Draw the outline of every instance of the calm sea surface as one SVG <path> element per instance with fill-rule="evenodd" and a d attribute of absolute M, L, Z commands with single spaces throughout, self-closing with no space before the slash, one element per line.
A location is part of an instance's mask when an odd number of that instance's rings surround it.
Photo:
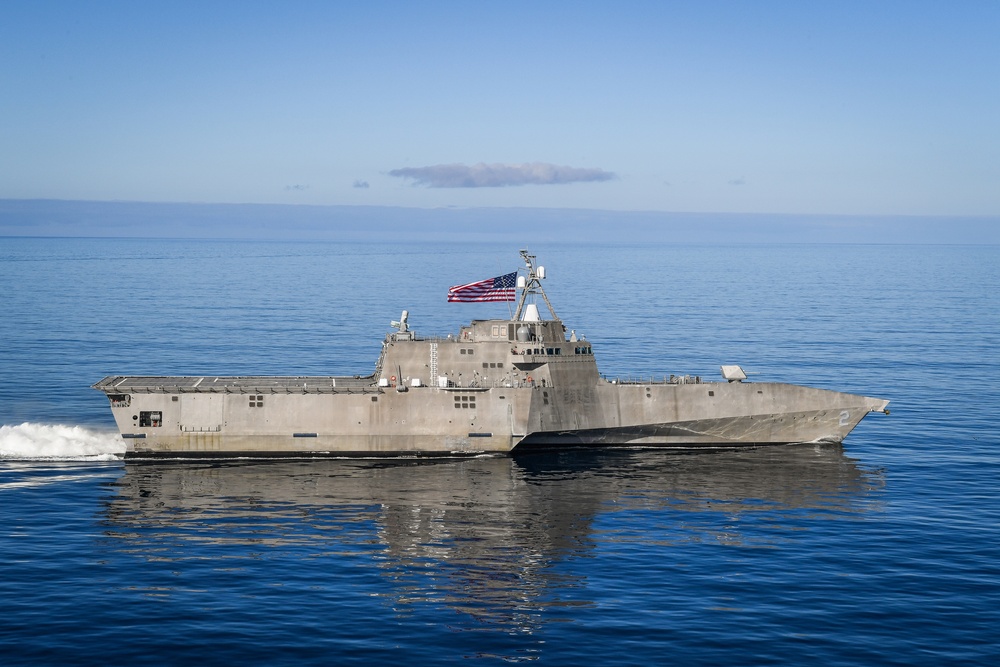
<path fill-rule="evenodd" d="M 421 245 L 0 238 L 0 662 L 6 664 L 493 664 L 534 660 L 541 664 L 727 664 L 920 665 L 1000 664 L 1000 247 L 873 245 L 531 247 L 547 270 L 546 290 L 563 322 L 591 341 L 601 370 L 610 377 L 688 374 L 717 378 L 720 363 L 740 363 L 754 379 L 801 383 L 888 398 L 892 415 L 869 415 L 842 446 L 795 446 L 726 453 L 679 454 L 657 451 L 569 453 L 437 462 L 385 461 L 122 463 L 106 398 L 88 386 L 108 374 L 367 374 L 373 370 L 383 335 L 404 308 L 418 334 L 447 335 L 472 318 L 507 317 L 507 304 L 446 304 L 446 287 L 517 269 L 517 248 L 475 244 Z"/>

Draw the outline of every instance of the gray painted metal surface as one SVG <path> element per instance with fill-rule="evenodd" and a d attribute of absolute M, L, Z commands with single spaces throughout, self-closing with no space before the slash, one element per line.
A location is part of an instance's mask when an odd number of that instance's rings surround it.
<path fill-rule="evenodd" d="M 600 376 L 590 343 L 569 335 L 547 300 L 533 256 L 521 251 L 527 268 L 516 312 L 511 320 L 477 320 L 444 338 L 421 338 L 408 328 L 406 311 L 386 337 L 374 373 L 367 376 L 226 377 L 204 376 L 166 377 L 109 376 L 92 386 L 108 395 L 114 418 L 127 447 L 126 457 L 319 456 L 465 456 L 555 447 L 734 447 L 821 441 L 841 442 L 868 412 L 886 411 L 886 400 L 789 384 L 744 382 L 741 368 L 725 366 L 723 373 L 730 381 L 708 382 L 688 376 L 664 378 L 658 381 L 610 381 Z M 551 316 L 543 320 L 532 298 L 540 295 Z"/>

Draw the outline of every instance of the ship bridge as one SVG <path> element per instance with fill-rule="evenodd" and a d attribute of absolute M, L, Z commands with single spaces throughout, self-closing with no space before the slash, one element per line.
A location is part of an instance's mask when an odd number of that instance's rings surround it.
<path fill-rule="evenodd" d="M 511 319 L 475 320 L 461 327 L 456 337 L 422 339 L 409 329 L 407 310 L 393 326 L 399 331 L 387 335 L 376 374 L 382 386 L 395 386 L 405 391 L 413 387 L 432 386 L 443 388 L 455 388 L 593 385 L 600 380 L 590 343 L 572 331 L 567 335 L 567 329 L 556 314 L 541 285 L 545 275 L 544 267 L 535 267 L 535 257 L 522 250 L 528 274 L 516 278 L 521 295 Z M 550 319 L 542 319 L 539 309 L 540 301 L 549 310 Z"/>

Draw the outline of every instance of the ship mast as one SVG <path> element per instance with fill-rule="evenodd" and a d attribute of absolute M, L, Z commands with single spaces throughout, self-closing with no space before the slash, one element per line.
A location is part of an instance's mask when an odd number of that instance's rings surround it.
<path fill-rule="evenodd" d="M 522 320 L 527 297 L 529 293 L 533 295 L 540 294 L 548 308 L 553 320 L 559 320 L 539 281 L 545 277 L 544 267 L 535 267 L 536 256 L 529 254 L 527 249 L 521 249 L 520 254 L 525 262 L 528 275 L 519 277 L 519 287 L 521 287 L 521 294 L 514 317 L 515 320 Z M 520 284 L 523 278 L 524 284 Z"/>

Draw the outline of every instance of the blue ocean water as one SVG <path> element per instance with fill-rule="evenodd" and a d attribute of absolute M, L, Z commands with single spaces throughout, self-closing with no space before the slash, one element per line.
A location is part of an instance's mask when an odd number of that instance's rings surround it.
<path fill-rule="evenodd" d="M 446 335 L 468 320 L 503 314 L 505 304 L 446 304 L 447 286 L 508 272 L 518 266 L 517 248 L 479 244 L 446 245 L 2 238 L 0 246 L 0 651 L 4 664 L 345 663 L 426 664 L 536 661 L 541 664 L 995 664 L 1000 658 L 1000 387 L 1000 247 L 989 246 L 823 245 L 530 245 L 547 269 L 546 288 L 560 318 L 591 342 L 602 372 L 611 377 L 686 374 L 716 377 L 721 363 L 741 363 L 752 379 L 795 382 L 889 398 L 892 415 L 869 415 L 841 446 L 795 446 L 698 455 L 648 451 L 571 453 L 436 462 L 386 461 L 123 463 L 105 397 L 88 386 L 108 374 L 351 374 L 371 372 L 388 322 L 406 308 L 417 333 Z"/>

